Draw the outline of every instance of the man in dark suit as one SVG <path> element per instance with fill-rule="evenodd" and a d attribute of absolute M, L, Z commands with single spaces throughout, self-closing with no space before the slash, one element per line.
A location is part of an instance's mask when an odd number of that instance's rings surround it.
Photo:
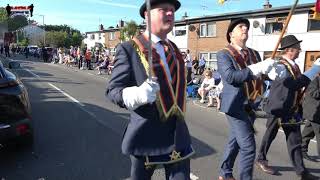
<path fill-rule="evenodd" d="M 281 43 L 281 48 L 278 49 L 283 51 L 283 55 L 279 58 L 279 63 L 268 73 L 268 77 L 273 80 L 270 90 L 270 92 L 266 106 L 266 112 L 272 115 L 267 121 L 267 128 L 262 140 L 258 154 L 256 163 L 257 167 L 266 173 L 271 174 L 276 174 L 276 171 L 269 166 L 266 156 L 272 142 L 276 136 L 280 125 L 283 129 L 286 137 L 288 152 L 299 179 L 307 180 L 316 179 L 318 178 L 308 172 L 304 165 L 301 149 L 301 133 L 300 129 L 301 113 L 301 101 L 303 96 L 303 92 L 302 88 L 308 85 L 311 80 L 315 78 L 316 74 L 320 72 L 320 59 L 314 62 L 314 65 L 302 75 L 299 68 L 294 60 L 298 57 L 301 50 L 300 43 L 303 41 L 299 41 L 294 35 L 289 35 L 282 38 Z"/>
<path fill-rule="evenodd" d="M 228 142 L 225 149 L 220 168 L 220 173 L 219 180 L 234 180 L 232 172 L 235 160 L 239 153 L 239 172 L 241 180 L 252 180 L 253 167 L 255 156 L 255 144 L 253 123 L 255 119 L 254 108 L 255 101 L 257 96 L 262 95 L 262 87 L 263 81 L 260 74 L 266 74 L 275 62 L 271 59 L 261 61 L 259 53 L 251 48 L 246 47 L 246 42 L 248 38 L 248 32 L 250 25 L 249 21 L 246 19 L 236 19 L 231 21 L 226 34 L 228 42 L 231 43 L 225 48 L 217 53 L 218 71 L 221 75 L 223 86 L 224 86 L 221 95 L 221 104 L 220 111 L 225 113 L 230 126 L 230 133 Z"/>
<path fill-rule="evenodd" d="M 184 60 L 181 53 L 175 44 L 167 39 L 167 34 L 172 30 L 174 23 L 174 15 L 181 5 L 179 1 L 175 0 L 150 0 L 151 8 L 150 17 L 148 15 L 145 2 L 140 9 L 140 15 L 148 21 L 151 17 L 151 24 L 147 23 L 147 31 L 129 41 L 118 45 L 114 65 L 114 69 L 106 93 L 107 97 L 119 106 L 127 109 L 131 111 L 130 122 L 127 127 L 123 138 L 122 147 L 122 152 L 127 155 L 130 155 L 131 163 L 131 180 L 150 180 L 153 173 L 157 165 L 163 165 L 166 172 L 166 179 L 175 180 L 185 180 L 190 179 L 190 157 L 194 152 L 191 146 L 191 138 L 184 118 L 186 107 L 186 78 Z M 152 56 L 153 61 L 151 68 L 147 60 L 148 50 L 150 42 L 152 46 Z M 151 31 L 151 42 L 149 40 L 149 28 Z M 149 67 L 152 71 L 149 75 Z M 153 76 L 151 80 L 147 77 Z"/>
<path fill-rule="evenodd" d="M 317 142 L 317 146 L 318 156 L 320 156 L 320 78 L 318 75 L 309 85 L 305 93 L 305 98 L 303 104 L 303 117 L 307 120 L 303 130 L 302 133 L 302 154 L 305 159 L 313 161 L 315 160 L 308 155 L 308 147 L 310 140 L 316 137 Z"/>

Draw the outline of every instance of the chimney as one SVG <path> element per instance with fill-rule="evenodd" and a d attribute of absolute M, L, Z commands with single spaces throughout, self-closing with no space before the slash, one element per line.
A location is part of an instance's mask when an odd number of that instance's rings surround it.
<path fill-rule="evenodd" d="M 99 26 L 99 31 L 103 31 L 104 29 L 103 25 L 101 23 Z"/>
<path fill-rule="evenodd" d="M 264 9 L 268 9 L 272 8 L 272 6 L 269 2 L 269 0 L 266 0 L 264 5 L 263 6 Z"/>
<path fill-rule="evenodd" d="M 187 12 L 184 12 L 186 13 L 182 16 L 182 20 L 186 19 L 187 18 L 188 18 Z"/>
<path fill-rule="evenodd" d="M 121 19 L 119 22 L 118 27 L 122 28 L 123 26 L 124 28 L 124 21 Z"/>

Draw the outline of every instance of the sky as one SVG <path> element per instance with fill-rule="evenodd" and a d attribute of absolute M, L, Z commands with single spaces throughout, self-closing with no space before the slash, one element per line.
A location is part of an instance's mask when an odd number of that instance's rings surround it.
<path fill-rule="evenodd" d="M 143 19 L 139 16 L 139 9 L 145 0 L 76 0 L 72 1 L 66 0 L 0 0 L 0 7 L 4 7 L 8 4 L 11 6 L 27 6 L 33 3 L 34 7 L 33 17 L 29 18 L 35 20 L 40 24 L 44 24 L 51 25 L 61 25 L 65 24 L 81 31 L 82 33 L 90 31 L 97 31 L 99 27 L 99 24 L 103 24 L 106 29 L 110 26 L 115 27 L 120 20 L 128 21 L 133 20 L 138 24 L 142 23 Z M 218 4 L 218 0 L 180 0 L 181 4 L 181 8 L 176 13 L 176 20 L 179 20 L 186 12 L 189 17 L 196 17 L 243 11 L 261 9 L 266 0 L 228 0 L 222 5 Z M 273 7 L 290 6 L 294 4 L 294 0 L 269 0 Z M 316 0 L 300 0 L 298 4 L 315 3 Z"/>

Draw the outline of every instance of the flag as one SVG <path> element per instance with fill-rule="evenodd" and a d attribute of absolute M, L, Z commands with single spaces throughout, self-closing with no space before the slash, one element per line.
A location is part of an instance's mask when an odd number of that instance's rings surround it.
<path fill-rule="evenodd" d="M 320 0 L 316 0 L 315 9 L 316 12 L 319 13 L 320 13 Z"/>
<path fill-rule="evenodd" d="M 226 0 L 218 0 L 218 3 L 222 5 L 222 3 L 223 5 L 225 1 L 228 1 Z M 318 1 L 320 0 L 316 0 Z"/>

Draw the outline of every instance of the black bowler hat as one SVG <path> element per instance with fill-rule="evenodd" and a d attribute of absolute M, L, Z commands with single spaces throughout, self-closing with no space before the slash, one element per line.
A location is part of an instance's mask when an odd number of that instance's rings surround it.
<path fill-rule="evenodd" d="M 231 21 L 228 28 L 226 35 L 227 39 L 230 44 L 231 40 L 230 42 L 230 37 L 229 33 L 233 31 L 233 30 L 238 24 L 242 23 L 247 24 L 245 25 L 249 28 L 248 29 L 250 28 L 250 23 L 248 19 L 242 18 L 238 18 L 240 19 L 235 19 L 231 20 Z"/>
<path fill-rule="evenodd" d="M 293 48 L 299 48 L 299 46 L 298 46 L 302 41 L 301 39 L 300 41 L 293 35 L 288 35 L 284 37 L 281 40 L 281 48 L 280 46 L 279 50 L 284 50 L 284 49 L 292 47 Z"/>
<path fill-rule="evenodd" d="M 150 0 L 150 2 L 151 8 L 156 5 L 163 4 L 163 3 L 167 3 L 172 4 L 175 8 L 175 10 L 178 10 L 180 8 L 181 4 L 178 0 Z M 144 12 L 145 12 L 147 8 L 146 2 L 145 1 L 140 8 L 140 14 L 142 18 L 146 18 L 144 16 Z"/>

